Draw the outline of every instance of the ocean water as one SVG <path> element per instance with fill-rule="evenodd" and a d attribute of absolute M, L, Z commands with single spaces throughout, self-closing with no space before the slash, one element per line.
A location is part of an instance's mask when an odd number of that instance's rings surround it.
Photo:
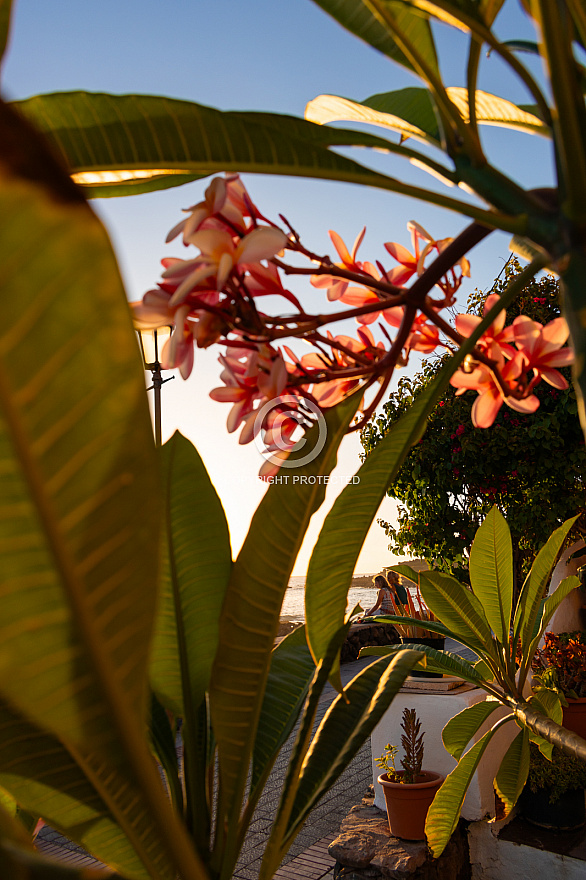
<path fill-rule="evenodd" d="M 304 595 L 305 577 L 291 577 L 285 596 L 281 612 L 281 618 L 297 622 L 304 622 L 305 618 L 304 601 Z M 349 592 L 347 610 L 351 609 L 358 603 L 364 611 L 375 605 L 378 590 L 370 588 L 351 588 Z"/>

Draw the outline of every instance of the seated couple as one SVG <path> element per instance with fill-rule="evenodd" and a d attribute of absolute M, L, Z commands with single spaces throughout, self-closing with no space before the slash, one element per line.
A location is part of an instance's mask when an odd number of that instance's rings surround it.
<path fill-rule="evenodd" d="M 388 579 L 381 575 L 379 575 L 373 578 L 373 585 L 379 590 L 376 602 L 369 610 L 365 612 L 364 617 L 376 616 L 376 614 L 394 614 L 395 610 L 391 600 L 391 595 L 395 602 L 403 605 L 407 605 L 407 590 L 401 583 L 398 574 L 394 572 L 389 572 Z"/>

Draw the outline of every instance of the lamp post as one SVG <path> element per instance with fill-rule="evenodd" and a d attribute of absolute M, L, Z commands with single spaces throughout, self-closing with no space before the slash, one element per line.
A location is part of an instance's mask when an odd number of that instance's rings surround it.
<path fill-rule="evenodd" d="M 154 390 L 154 429 L 156 446 L 161 446 L 162 441 L 161 434 L 161 388 L 164 383 L 171 380 L 174 376 L 163 379 L 159 357 L 159 350 L 169 338 L 172 330 L 172 326 L 163 326 L 155 329 L 148 329 L 136 328 L 144 364 L 145 370 L 150 370 L 152 375 L 152 384 L 147 390 Z"/>

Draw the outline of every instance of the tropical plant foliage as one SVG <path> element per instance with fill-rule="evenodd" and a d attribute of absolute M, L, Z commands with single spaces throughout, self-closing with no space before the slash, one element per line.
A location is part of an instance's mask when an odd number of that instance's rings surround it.
<path fill-rule="evenodd" d="M 394 566 L 394 570 L 418 584 L 425 601 L 441 623 L 428 623 L 430 628 L 470 648 L 479 658 L 473 664 L 456 655 L 421 645 L 414 646 L 426 655 L 418 667 L 455 675 L 485 690 L 489 699 L 466 708 L 447 723 L 442 735 L 445 748 L 458 762 L 456 768 L 447 776 L 431 806 L 426 823 L 426 836 L 435 856 L 442 852 L 456 826 L 467 789 L 484 752 L 495 733 L 507 723 L 516 723 L 520 728 L 504 757 L 495 779 L 495 787 L 509 813 L 526 783 L 529 765 L 529 742 L 534 741 L 549 760 L 553 746 L 541 736 L 552 722 L 544 721 L 528 729 L 527 722 L 542 712 L 559 724 L 562 719 L 561 702 L 555 690 L 540 685 L 526 702 L 523 695 L 533 658 L 550 619 L 560 603 L 580 582 L 573 576 L 564 579 L 553 594 L 545 600 L 546 590 L 554 563 L 575 520 L 569 520 L 557 529 L 541 549 L 524 583 L 518 601 L 513 601 L 513 554 L 510 530 L 497 508 L 493 507 L 476 534 L 470 553 L 470 589 L 445 572 L 431 571 L 416 573 L 407 565 Z M 581 738 L 568 734 L 554 740 L 582 760 L 586 757 Z M 362 655 L 390 656 L 401 648 L 363 648 Z M 492 725 L 482 736 L 479 730 L 490 718 Z M 494 713 L 504 706 L 509 714 L 497 713 L 496 722 Z M 386 621 L 402 620 L 397 616 L 385 616 Z"/>
<path fill-rule="evenodd" d="M 543 265 L 559 270 L 577 364 L 575 376 L 580 407 L 585 376 L 584 241 L 586 194 L 585 114 L 580 69 L 573 59 L 573 42 L 584 46 L 586 18 L 581 0 L 533 0 L 528 6 L 544 38 L 540 50 L 552 75 L 545 91 L 490 28 L 503 3 L 438 0 L 322 0 L 322 8 L 379 51 L 413 71 L 424 86 L 407 95 L 378 96 L 369 102 L 392 129 L 444 150 L 442 162 L 397 141 L 272 114 L 229 113 L 166 98 L 79 93 L 39 96 L 12 108 L 0 102 L 0 249 L 2 276 L 0 335 L 0 544 L 2 548 L 0 720 L 1 866 L 18 880 L 76 874 L 39 864 L 13 815 L 38 814 L 129 878 L 225 880 L 231 875 L 257 799 L 282 744 L 300 717 L 295 749 L 261 873 L 268 880 L 311 809 L 367 736 L 421 652 L 381 658 L 355 679 L 334 703 L 313 739 L 310 732 L 319 694 L 328 675 L 336 682 L 338 649 L 345 630 L 346 594 L 361 545 L 386 490 L 457 368 L 502 307 L 506 307 Z M 159 461 L 152 442 L 141 365 L 116 264 L 106 234 L 68 174 L 94 195 L 124 195 L 176 185 L 219 170 L 296 174 L 360 183 L 411 196 L 460 212 L 475 221 L 452 252 L 455 262 L 482 236 L 503 228 L 538 254 L 426 390 L 362 466 L 359 481 L 341 494 L 319 539 L 308 576 L 308 650 L 297 633 L 272 650 L 281 601 L 310 516 L 323 500 L 323 482 L 272 486 L 254 517 L 245 544 L 233 562 L 221 506 L 194 450 L 176 436 Z M 479 667 L 427 649 L 425 663 L 463 675 L 505 702 L 522 727 L 496 781 L 508 804 L 516 799 L 530 729 L 577 753 L 584 742 L 560 730 L 557 697 L 546 690 L 528 707 L 516 685 L 508 638 L 512 601 L 509 547 L 496 513 L 486 528 L 499 538 L 493 565 L 484 539 L 470 561 L 476 596 L 445 575 L 431 576 L 423 597 L 440 620 L 435 629 L 450 633 L 484 657 Z M 528 193 L 488 162 L 477 127 L 484 120 L 551 136 L 558 190 Z M 332 146 L 381 147 L 477 194 L 485 205 L 403 183 L 335 152 Z M 548 573 L 566 532 L 560 529 L 537 558 L 514 615 L 514 643 L 523 653 L 521 680 L 527 670 Z M 527 110 L 476 92 L 476 77 L 482 44 L 490 45 L 525 83 L 536 107 Z M 461 798 L 491 732 L 465 753 L 430 816 L 430 838 L 437 853 L 449 837 Z M 470 35 L 467 90 L 450 90 L 442 82 L 430 17 L 462 28 Z M 325 449 L 302 473 L 327 476 L 358 401 L 350 399 L 330 413 Z M 184 719 L 185 777 L 178 775 L 167 708 Z M 459 755 L 477 728 L 477 716 L 452 729 L 451 749 Z M 11 3 L 0 0 L 0 50 L 6 45 Z M 546 617 L 571 584 L 546 601 Z M 154 750 L 164 771 L 170 798 L 151 755 Z"/>
<path fill-rule="evenodd" d="M 516 578 L 520 585 L 540 547 L 555 527 L 584 509 L 585 502 L 583 477 L 586 464 L 584 438 L 579 421 L 574 389 L 558 390 L 542 383 L 534 390 L 541 403 L 536 413 L 521 415 L 503 407 L 492 426 L 479 432 L 470 423 L 470 392 L 459 397 L 451 385 L 431 413 L 426 433 L 418 444 L 412 448 L 394 483 L 388 488 L 388 495 L 400 501 L 397 526 L 379 521 L 391 541 L 389 548 L 396 554 L 425 558 L 433 567 L 467 578 L 469 552 L 474 534 L 494 503 L 506 517 L 512 535 Z M 441 368 L 441 360 L 428 361 L 414 378 L 403 377 L 378 416 L 361 432 L 361 441 L 367 455 L 378 444 Z M 550 275 L 530 283 L 507 311 L 507 326 L 520 314 L 526 314 L 544 325 L 559 315 L 558 284 Z M 503 277 L 496 281 L 489 293 L 501 292 L 520 270 L 517 261 L 508 263 Z M 475 292 L 469 299 L 469 310 L 480 315 L 488 293 Z M 580 522 L 576 524 L 571 537 L 579 536 Z"/>

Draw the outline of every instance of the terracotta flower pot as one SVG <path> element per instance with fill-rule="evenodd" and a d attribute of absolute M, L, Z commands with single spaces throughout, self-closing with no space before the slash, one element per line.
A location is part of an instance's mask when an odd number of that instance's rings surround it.
<path fill-rule="evenodd" d="M 563 712 L 563 726 L 586 739 L 586 697 L 582 697 L 575 699 L 567 697 L 568 707 L 564 707 Z"/>
<path fill-rule="evenodd" d="M 444 781 L 444 777 L 437 773 L 429 771 L 424 771 L 420 774 L 418 783 L 408 784 L 389 781 L 387 773 L 378 776 L 378 781 L 383 787 L 385 798 L 390 831 L 393 836 L 409 840 L 421 840 L 425 838 L 424 828 L 428 811 L 436 793 Z M 402 770 L 399 775 L 404 775 Z"/>

